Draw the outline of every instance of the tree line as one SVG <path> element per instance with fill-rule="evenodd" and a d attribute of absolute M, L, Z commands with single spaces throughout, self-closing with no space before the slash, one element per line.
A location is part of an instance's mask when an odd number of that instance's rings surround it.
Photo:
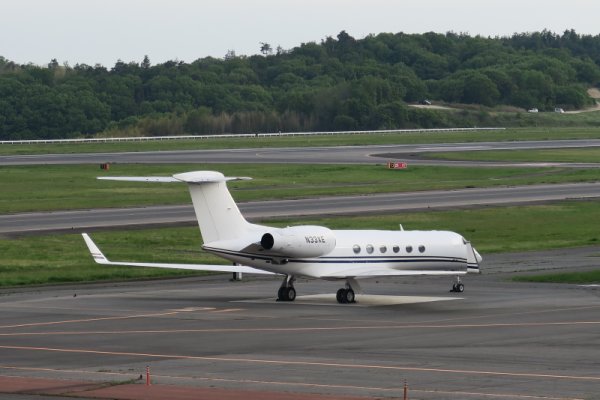
<path fill-rule="evenodd" d="M 140 62 L 118 62 L 111 68 L 81 64 L 70 66 L 54 60 L 44 66 L 30 64 L 20 65 L 0 56 L 0 139 L 64 138 L 102 134 L 150 135 L 203 134 L 402 128 L 484 125 L 493 121 L 487 113 L 478 110 L 453 113 L 408 107 L 407 104 L 429 99 L 451 103 L 474 104 L 492 108 L 500 105 L 547 110 L 557 107 L 576 109 L 592 104 L 585 89 L 600 84 L 600 36 L 580 35 L 571 30 L 561 34 L 545 31 L 493 38 L 452 33 L 396 34 L 384 33 L 357 40 L 344 31 L 318 42 L 304 43 L 290 50 L 278 48 L 275 53 L 268 43 L 260 42 L 261 55 L 239 56 L 229 50 L 223 59 L 208 57 L 189 63 L 173 61 L 152 65 L 147 56 Z"/>

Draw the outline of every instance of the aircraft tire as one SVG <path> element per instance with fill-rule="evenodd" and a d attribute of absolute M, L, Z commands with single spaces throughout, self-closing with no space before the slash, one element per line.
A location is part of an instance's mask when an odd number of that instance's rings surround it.
<path fill-rule="evenodd" d="M 345 289 L 344 303 L 354 303 L 355 301 L 355 294 L 353 290 L 351 289 L 347 289 L 346 291 Z"/>
<path fill-rule="evenodd" d="M 464 291 L 464 284 L 460 283 L 456 284 L 456 286 L 455 291 L 459 293 L 465 292 Z"/>
<path fill-rule="evenodd" d="M 294 288 L 292 287 L 280 287 L 278 291 L 277 300 L 278 301 L 294 301 L 296 297 L 296 292 Z"/>
<path fill-rule="evenodd" d="M 296 297 L 296 292 L 294 288 L 292 287 L 290 287 L 286 289 L 286 301 L 294 301 Z"/>
<path fill-rule="evenodd" d="M 277 300 L 280 301 L 286 301 L 287 296 L 285 292 L 286 292 L 286 288 L 284 287 L 280 287 L 278 291 L 278 295 Z"/>
<path fill-rule="evenodd" d="M 344 303 L 345 295 L 345 290 L 347 289 L 341 288 L 337 291 L 336 295 L 336 299 L 338 302 L 338 303 L 342 304 Z"/>

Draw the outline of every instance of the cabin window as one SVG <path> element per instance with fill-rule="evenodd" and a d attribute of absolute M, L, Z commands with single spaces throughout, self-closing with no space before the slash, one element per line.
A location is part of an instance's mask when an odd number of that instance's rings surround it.
<path fill-rule="evenodd" d="M 361 251 L 361 247 L 358 245 L 354 245 L 353 247 L 353 251 L 355 254 L 359 254 Z"/>
<path fill-rule="evenodd" d="M 426 249 L 424 245 L 420 245 L 419 248 L 418 247 L 420 253 L 424 253 Z"/>
<path fill-rule="evenodd" d="M 368 254 L 372 254 L 374 250 L 374 247 L 370 244 L 369 243 L 366 247 L 366 250 Z"/>
<path fill-rule="evenodd" d="M 398 245 L 394 245 L 396 246 L 393 246 L 393 251 L 394 253 L 398 253 L 400 251 L 400 247 Z"/>
<path fill-rule="evenodd" d="M 383 246 L 380 246 L 379 251 L 380 249 L 380 253 L 386 253 L 387 251 L 387 247 L 385 245 L 381 245 Z"/>
<path fill-rule="evenodd" d="M 407 253 L 411 253 L 413 249 L 412 246 L 406 246 L 406 251 Z"/>

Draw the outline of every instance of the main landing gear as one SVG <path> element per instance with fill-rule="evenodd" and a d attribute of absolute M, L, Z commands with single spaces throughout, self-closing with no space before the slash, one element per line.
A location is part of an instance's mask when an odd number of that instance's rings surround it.
<path fill-rule="evenodd" d="M 353 287 L 357 289 L 358 293 L 361 293 L 361 289 L 358 283 L 355 279 L 351 278 L 347 279 L 345 287 L 338 290 L 336 294 L 336 298 L 339 304 L 347 304 L 355 302 L 355 291 Z"/>
<path fill-rule="evenodd" d="M 457 276 L 456 278 L 456 282 L 453 285 L 451 290 L 449 291 L 453 292 L 460 293 L 464 292 L 465 288 L 463 283 L 461 283 L 460 279 L 461 278 Z"/>
<path fill-rule="evenodd" d="M 362 293 L 360 286 L 356 280 L 352 278 L 348 278 L 345 287 L 338 290 L 335 297 L 340 304 L 355 303 L 355 289 L 357 293 Z M 283 280 L 277 294 L 277 301 L 294 301 L 296 297 L 296 291 L 293 284 L 296 279 L 294 275 L 286 275 Z"/>
<path fill-rule="evenodd" d="M 341 288 L 337 291 L 336 296 L 336 298 L 339 304 L 355 303 L 355 294 L 352 288 Z"/>
<path fill-rule="evenodd" d="M 278 291 L 277 301 L 294 301 L 296 297 L 296 291 L 293 285 L 295 278 L 293 275 L 291 276 L 286 275 L 284 278 L 282 283 Z"/>

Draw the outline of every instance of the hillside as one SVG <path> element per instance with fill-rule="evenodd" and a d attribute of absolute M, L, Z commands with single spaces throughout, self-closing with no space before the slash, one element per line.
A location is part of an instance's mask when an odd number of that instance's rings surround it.
<path fill-rule="evenodd" d="M 560 107 L 566 110 L 577 110 L 594 106 L 595 102 L 585 90 L 600 84 L 600 36 L 579 35 L 571 30 L 560 35 L 545 31 L 498 38 L 473 37 L 456 33 L 396 34 L 384 33 L 357 40 L 343 31 L 335 38 L 329 37 L 319 43 L 305 43 L 290 50 L 272 50 L 269 44 L 262 44 L 263 55 L 247 57 L 228 52 L 223 59 L 204 58 L 188 63 L 172 61 L 153 66 L 147 57 L 141 62 L 118 62 L 110 69 L 100 65 L 61 65 L 54 59 L 46 66 L 18 65 L 0 56 L 0 139 L 39 138 L 62 138 L 111 134 L 138 135 L 214 134 L 226 132 L 259 132 L 465 126 L 494 124 L 500 121 L 489 111 L 501 105 L 525 110 L 534 106 L 542 111 Z M 441 102 L 484 106 L 453 113 L 406 106 L 427 98 Z"/>

